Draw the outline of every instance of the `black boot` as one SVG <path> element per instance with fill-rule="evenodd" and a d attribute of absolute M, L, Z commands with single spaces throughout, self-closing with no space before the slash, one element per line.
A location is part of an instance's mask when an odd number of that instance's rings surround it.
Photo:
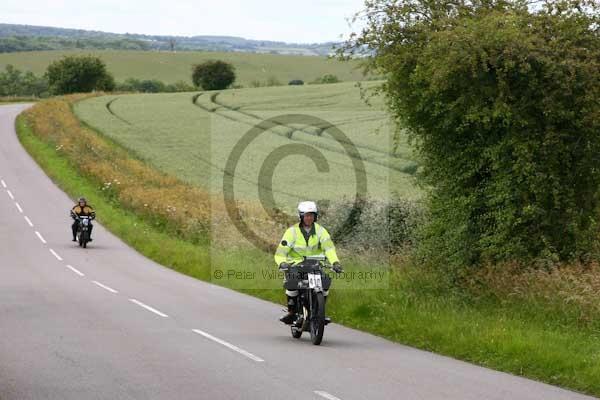
<path fill-rule="evenodd" d="M 296 299 L 297 301 L 297 296 L 295 297 L 287 296 L 288 300 L 288 313 L 280 318 L 280 321 L 285 324 L 290 325 L 293 323 L 296 318 L 296 310 L 297 306 Z"/>

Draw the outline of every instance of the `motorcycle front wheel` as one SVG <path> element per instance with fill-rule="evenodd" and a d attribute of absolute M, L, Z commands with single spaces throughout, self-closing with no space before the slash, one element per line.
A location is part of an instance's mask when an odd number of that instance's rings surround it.
<path fill-rule="evenodd" d="M 88 232 L 86 231 L 82 231 L 80 235 L 80 245 L 84 248 L 88 247 L 87 246 L 88 238 Z"/>
<path fill-rule="evenodd" d="M 311 340 L 314 345 L 319 345 L 321 344 L 324 332 L 325 320 L 325 305 L 324 296 L 322 292 L 317 292 L 313 297 L 313 309 L 311 314 L 310 325 L 310 332 Z"/>

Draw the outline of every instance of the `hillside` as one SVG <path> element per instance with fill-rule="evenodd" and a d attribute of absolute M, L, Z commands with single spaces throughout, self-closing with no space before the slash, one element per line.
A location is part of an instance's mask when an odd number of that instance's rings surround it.
<path fill-rule="evenodd" d="M 98 49 L 129 50 L 203 51 L 238 52 L 323 56 L 331 53 L 334 43 L 299 44 L 274 41 L 251 40 L 239 37 L 225 36 L 179 36 L 147 35 L 131 33 L 121 34 L 97 31 L 25 25 L 4 24 L 0 23 L 0 53 L 7 52 L 49 50 Z"/>

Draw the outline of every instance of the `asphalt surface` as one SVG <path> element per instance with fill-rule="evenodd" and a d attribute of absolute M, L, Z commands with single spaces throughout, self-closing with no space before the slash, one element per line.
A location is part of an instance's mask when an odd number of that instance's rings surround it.
<path fill-rule="evenodd" d="M 7 105 L 0 109 L 0 399 L 342 399 L 462 399 L 588 399 L 592 398 L 548 385 L 494 371 L 397 344 L 334 324 L 327 326 L 322 346 L 313 346 L 306 337 L 296 341 L 277 319 L 281 313 L 280 306 L 187 277 L 155 263 L 140 255 L 96 223 L 93 241 L 85 251 L 70 241 L 70 219 L 68 213 L 73 203 L 43 172 L 22 148 L 14 132 L 14 118 L 26 105 Z"/>

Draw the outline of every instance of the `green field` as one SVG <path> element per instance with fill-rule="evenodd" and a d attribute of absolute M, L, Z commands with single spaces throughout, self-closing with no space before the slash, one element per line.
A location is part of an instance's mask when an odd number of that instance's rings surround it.
<path fill-rule="evenodd" d="M 279 55 L 224 52 L 183 52 L 117 51 L 107 50 L 105 51 L 47 51 L 10 53 L 0 54 L 0 69 L 4 69 L 5 65 L 11 64 L 20 69 L 40 74 L 44 73 L 49 63 L 66 55 L 82 55 L 92 54 L 101 57 L 117 81 L 123 81 L 128 78 L 147 79 L 157 79 L 169 84 L 181 80 L 191 83 L 191 66 L 209 59 L 219 59 L 230 62 L 236 67 L 237 83 L 248 87 L 252 81 L 264 82 L 273 77 L 286 85 L 291 79 L 301 79 L 308 83 L 325 74 L 333 74 L 343 81 L 354 81 L 363 79 L 361 71 L 357 69 L 359 63 L 344 63 L 322 57 Z"/>
<path fill-rule="evenodd" d="M 271 190 L 278 206 L 285 209 L 304 198 L 335 200 L 344 196 L 351 197 L 356 191 L 354 162 L 362 160 L 367 179 L 367 196 L 384 200 L 393 194 L 402 198 L 413 199 L 419 197 L 419 191 L 415 188 L 413 175 L 417 166 L 404 137 L 395 148 L 392 144 L 393 129 L 380 99 L 374 99 L 370 107 L 361 100 L 359 89 L 352 83 L 231 90 L 198 93 L 121 95 L 92 98 L 76 104 L 75 111 L 79 118 L 160 169 L 216 194 L 222 190 L 227 161 L 234 147 L 248 130 L 267 117 L 298 113 L 318 117 L 331 123 L 341 130 L 358 153 L 350 157 L 343 146 L 327 130 L 320 132 L 318 128 L 296 124 L 278 126 L 262 134 L 250 143 L 239 159 L 234 184 L 236 199 L 258 200 L 258 185 L 265 186 L 264 179 L 259 178 L 261 169 L 270 163 L 269 156 L 289 145 L 310 146 L 313 152 L 322 154 L 328 165 L 329 171 L 319 172 L 314 162 L 305 155 L 285 154 L 274 169 Z"/>

